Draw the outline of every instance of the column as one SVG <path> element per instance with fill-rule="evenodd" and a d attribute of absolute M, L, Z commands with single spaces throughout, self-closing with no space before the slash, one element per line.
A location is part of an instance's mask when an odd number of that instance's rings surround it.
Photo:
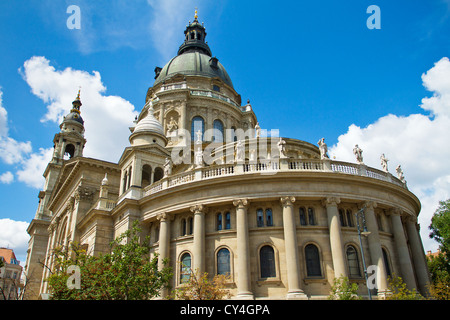
<path fill-rule="evenodd" d="M 295 202 L 295 197 L 283 197 L 280 199 L 283 210 L 283 221 L 284 231 L 285 249 L 288 286 L 288 290 L 287 299 L 305 299 L 306 296 L 300 288 L 300 277 L 299 264 L 298 249 L 295 218 L 293 202 Z"/>
<path fill-rule="evenodd" d="M 410 290 L 417 287 L 415 279 L 410 256 L 405 235 L 403 225 L 401 219 L 401 209 L 395 208 L 390 211 L 390 217 L 393 230 L 394 239 L 397 252 L 400 269 L 402 278 L 407 286 Z"/>
<path fill-rule="evenodd" d="M 192 207 L 190 211 L 194 213 L 193 244 L 193 271 L 196 272 L 198 271 L 201 274 L 205 272 L 205 210 L 205 206 L 201 205 L 196 205 Z"/>
<path fill-rule="evenodd" d="M 253 299 L 253 293 L 251 292 L 250 273 L 250 260 L 249 247 L 248 224 L 247 210 L 248 200 L 246 199 L 241 199 L 233 201 L 233 205 L 236 206 L 236 223 L 237 245 L 237 266 L 235 274 L 237 275 L 237 299 Z"/>
<path fill-rule="evenodd" d="M 158 270 L 162 270 L 164 268 L 163 259 L 169 259 L 170 255 L 170 215 L 164 212 L 156 217 L 160 221 L 159 234 L 159 251 L 158 266 Z M 165 298 L 168 294 L 168 288 L 162 288 L 160 294 L 160 298 Z"/>
<path fill-rule="evenodd" d="M 421 294 L 427 296 L 428 292 L 427 286 L 429 285 L 429 277 L 427 265 L 425 256 L 423 248 L 418 229 L 417 220 L 415 217 L 409 217 L 406 221 L 405 225 L 409 241 L 415 273 L 417 278 L 418 288 Z"/>
<path fill-rule="evenodd" d="M 338 278 L 342 276 L 347 276 L 347 270 L 345 266 L 345 256 L 342 236 L 339 215 L 338 208 L 337 206 L 340 202 L 340 198 L 334 197 L 328 197 L 321 202 L 326 208 L 328 220 L 330 242 L 333 264 L 335 278 Z"/>
<path fill-rule="evenodd" d="M 170 256 L 170 218 L 169 214 L 165 213 L 163 213 L 159 215 L 158 214 L 157 218 L 160 222 L 159 233 L 159 250 L 158 269 L 161 270 L 164 266 L 162 262 L 164 259 L 168 259 Z"/>
<path fill-rule="evenodd" d="M 186 102 L 187 101 L 181 101 L 180 116 L 179 130 L 180 129 L 184 129 L 178 131 L 178 135 L 182 132 L 190 131 L 190 128 L 186 121 L 187 117 Z"/>
<path fill-rule="evenodd" d="M 368 239 L 369 250 L 372 264 L 377 266 L 376 271 L 377 272 L 376 279 L 376 283 L 379 295 L 382 295 L 386 293 L 388 286 L 387 279 L 387 275 L 384 262 L 378 230 L 378 226 L 374 210 L 378 204 L 372 201 L 366 201 L 363 206 L 365 207 L 364 212 L 366 221 L 366 225 L 369 232 Z"/>

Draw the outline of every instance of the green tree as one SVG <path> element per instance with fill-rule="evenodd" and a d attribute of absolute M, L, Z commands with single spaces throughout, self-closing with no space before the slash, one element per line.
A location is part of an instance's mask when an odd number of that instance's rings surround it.
<path fill-rule="evenodd" d="M 195 273 L 189 267 L 190 271 L 190 277 L 188 281 L 183 284 L 172 293 L 173 298 L 177 299 L 186 300 L 220 300 L 226 298 L 230 298 L 231 294 L 229 292 L 226 288 L 226 284 L 230 277 L 229 275 L 218 275 L 214 276 L 212 280 L 209 279 L 207 271 L 201 274 L 197 269 Z"/>
<path fill-rule="evenodd" d="M 338 278 L 335 278 L 333 284 L 331 288 L 331 292 L 327 300 L 359 300 L 363 299 L 357 294 L 359 288 L 356 283 L 350 283 L 348 277 L 342 276 Z"/>
<path fill-rule="evenodd" d="M 140 229 L 136 221 L 132 228 L 121 235 L 111 243 L 111 249 L 110 253 L 97 256 L 90 256 L 76 244 L 72 244 L 67 248 L 57 248 L 54 252 L 54 266 L 51 276 L 47 279 L 53 299 L 66 299 L 87 300 L 91 299 L 112 300 L 143 300 L 158 296 L 163 287 L 167 286 L 172 275 L 172 270 L 167 265 L 167 260 L 163 261 L 164 266 L 163 270 L 158 270 L 158 256 L 156 255 L 150 260 L 150 250 L 148 237 L 142 242 L 140 238 Z M 66 272 L 71 265 L 77 266 L 80 271 L 80 289 L 70 289 L 66 283 L 71 275 Z"/>
<path fill-rule="evenodd" d="M 429 291 L 432 298 L 439 300 L 450 300 L 450 264 L 446 255 L 441 252 L 436 256 L 428 256 L 427 259 L 428 267 L 430 274 L 431 278 L 431 282 L 429 286 Z"/>
<path fill-rule="evenodd" d="M 443 254 L 447 256 L 447 260 L 450 260 L 450 200 L 449 198 L 448 200 L 439 202 L 439 207 L 435 212 L 432 218 L 429 228 L 431 231 L 430 238 L 436 240 L 440 245 L 440 250 Z"/>
<path fill-rule="evenodd" d="M 439 244 L 439 254 L 436 256 L 431 256 L 427 257 L 428 268 L 431 276 L 431 282 L 429 289 L 432 298 L 442 300 L 450 300 L 450 199 L 439 202 L 439 206 L 432 218 L 429 228 L 431 231 L 430 238 L 436 240 Z"/>
<path fill-rule="evenodd" d="M 415 289 L 409 290 L 401 277 L 393 275 L 392 277 L 388 277 L 388 289 L 390 293 L 387 295 L 386 300 L 424 300 L 425 298 L 418 293 Z"/>

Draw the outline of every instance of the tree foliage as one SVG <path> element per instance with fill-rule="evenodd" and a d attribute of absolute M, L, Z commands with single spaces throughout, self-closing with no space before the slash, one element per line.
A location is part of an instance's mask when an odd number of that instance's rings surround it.
<path fill-rule="evenodd" d="M 363 299 L 357 294 L 359 288 L 356 283 L 350 283 L 348 277 L 342 276 L 338 278 L 335 278 L 333 284 L 331 288 L 331 292 L 328 298 L 330 300 L 359 300 Z"/>
<path fill-rule="evenodd" d="M 87 300 L 93 299 L 98 300 L 145 300 L 159 295 L 162 288 L 167 286 L 172 275 L 171 268 L 167 267 L 167 261 L 165 261 L 163 270 L 158 270 L 158 256 L 156 255 L 150 260 L 150 250 L 148 236 L 144 241 L 140 240 L 140 230 L 136 221 L 133 227 L 125 232 L 112 242 L 110 253 L 97 256 L 88 255 L 79 245 L 71 243 L 68 248 L 61 247 L 54 250 L 54 265 L 51 276 L 47 279 L 52 299 Z M 71 274 L 67 273 L 69 266 L 78 266 L 80 271 L 80 289 L 70 289 L 67 283 Z"/>
<path fill-rule="evenodd" d="M 226 298 L 230 298 L 231 294 L 229 292 L 226 288 L 226 284 L 230 277 L 229 275 L 218 275 L 214 276 L 212 280 L 209 279 L 207 271 L 202 274 L 197 270 L 194 273 L 191 268 L 190 273 L 190 277 L 188 281 L 183 284 L 173 292 L 173 296 L 175 299 L 188 300 L 220 300 Z"/>
<path fill-rule="evenodd" d="M 429 286 L 429 291 L 432 298 L 439 300 L 450 300 L 450 264 L 448 259 L 448 255 L 444 255 L 441 251 L 437 256 L 428 256 L 427 259 L 428 267 L 430 274 L 431 278 L 431 282 Z"/>
<path fill-rule="evenodd" d="M 435 256 L 431 256 L 427 257 L 427 263 L 431 278 L 431 283 L 429 287 L 430 294 L 434 299 L 443 300 L 450 300 L 450 199 L 439 202 L 439 206 L 433 215 L 429 229 L 431 230 L 430 237 L 439 243 L 439 253 Z"/>
<path fill-rule="evenodd" d="M 436 240 L 440 245 L 440 250 L 443 254 L 447 256 L 447 260 L 450 261 L 450 199 L 439 202 L 439 207 L 435 212 L 432 218 L 429 228 L 431 231 L 430 238 Z"/>
<path fill-rule="evenodd" d="M 424 300 L 425 298 L 418 293 L 415 289 L 411 289 L 413 290 L 408 289 L 402 278 L 398 276 L 394 275 L 388 278 L 388 289 L 389 293 L 386 298 L 386 300 Z"/>

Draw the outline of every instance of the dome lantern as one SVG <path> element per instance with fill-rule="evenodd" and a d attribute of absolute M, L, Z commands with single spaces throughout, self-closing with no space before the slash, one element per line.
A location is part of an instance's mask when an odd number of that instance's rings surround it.
<path fill-rule="evenodd" d="M 198 22 L 197 10 L 195 10 L 194 22 L 188 24 L 184 32 L 185 36 L 185 41 L 180 47 L 178 51 L 178 56 L 186 52 L 199 52 L 207 55 L 211 57 L 212 55 L 211 51 L 208 45 L 205 40 L 207 34 L 204 26 Z"/>

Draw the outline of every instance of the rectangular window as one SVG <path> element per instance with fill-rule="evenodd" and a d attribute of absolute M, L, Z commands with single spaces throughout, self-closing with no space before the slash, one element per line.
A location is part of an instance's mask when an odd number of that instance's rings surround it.
<path fill-rule="evenodd" d="M 257 209 L 257 225 L 258 227 L 262 227 L 264 226 L 264 222 L 263 211 L 262 209 Z"/>
<path fill-rule="evenodd" d="M 226 212 L 225 217 L 225 229 L 231 229 L 231 217 L 230 212 Z"/>
<path fill-rule="evenodd" d="M 299 209 L 300 220 L 300 224 L 304 226 L 305 225 L 307 225 L 306 218 L 305 208 L 301 207 Z"/>
<path fill-rule="evenodd" d="M 313 208 L 308 208 L 308 215 L 309 225 L 316 225 L 315 219 L 314 210 Z"/>
<path fill-rule="evenodd" d="M 273 226 L 273 222 L 272 209 L 268 208 L 270 209 L 266 209 L 265 214 L 266 212 L 266 226 Z"/>
<path fill-rule="evenodd" d="M 217 215 L 217 229 L 218 231 L 222 230 L 222 214 L 220 213 L 218 214 Z"/>

